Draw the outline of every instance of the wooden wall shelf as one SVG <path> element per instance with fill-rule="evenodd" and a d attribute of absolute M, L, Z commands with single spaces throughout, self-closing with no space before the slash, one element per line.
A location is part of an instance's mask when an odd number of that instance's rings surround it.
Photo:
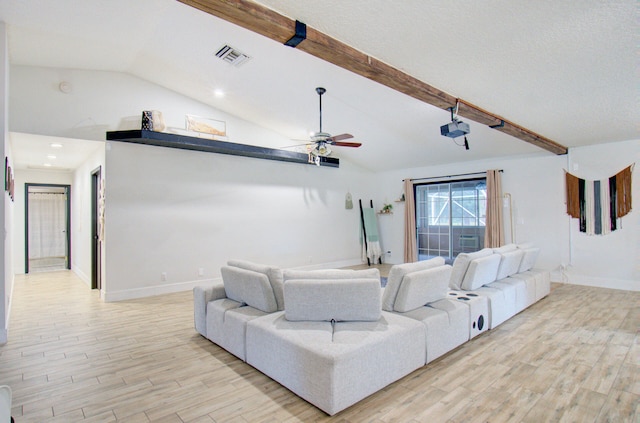
<path fill-rule="evenodd" d="M 106 137 L 107 141 L 117 141 L 189 150 L 224 154 L 304 164 L 315 165 L 315 163 L 310 163 L 308 154 L 256 146 L 181 135 L 144 130 L 108 131 Z M 339 159 L 331 157 L 320 157 L 320 166 L 331 167 L 339 167 Z"/>

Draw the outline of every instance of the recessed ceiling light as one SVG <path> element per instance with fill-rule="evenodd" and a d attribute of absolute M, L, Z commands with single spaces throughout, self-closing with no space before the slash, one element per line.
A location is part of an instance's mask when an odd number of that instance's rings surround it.
<path fill-rule="evenodd" d="M 53 165 L 50 163 L 44 163 L 43 166 L 47 167 L 51 167 Z"/>
<path fill-rule="evenodd" d="M 51 142 L 50 147 L 55 148 L 62 148 L 63 146 L 62 144 L 58 143 L 52 143 Z"/>
<path fill-rule="evenodd" d="M 221 89 L 215 89 L 214 92 L 214 96 L 217 98 L 221 98 L 225 97 L 225 92 Z"/>
<path fill-rule="evenodd" d="M 53 160 L 57 158 L 55 155 L 51 154 L 50 154 L 46 156 L 48 159 Z"/>

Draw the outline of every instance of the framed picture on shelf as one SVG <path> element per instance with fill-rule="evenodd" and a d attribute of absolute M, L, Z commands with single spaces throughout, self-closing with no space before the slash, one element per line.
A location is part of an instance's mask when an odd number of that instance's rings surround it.
<path fill-rule="evenodd" d="M 220 137 L 226 137 L 226 122 L 209 118 L 191 115 L 185 115 L 186 125 L 186 130 L 189 131 Z"/>

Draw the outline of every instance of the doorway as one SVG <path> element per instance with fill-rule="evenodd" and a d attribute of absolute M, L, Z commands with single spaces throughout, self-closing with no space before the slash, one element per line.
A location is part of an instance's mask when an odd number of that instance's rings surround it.
<path fill-rule="evenodd" d="M 101 276 L 102 272 L 101 259 L 102 251 L 102 226 L 103 222 L 101 216 L 103 212 L 103 198 L 101 172 L 101 166 L 92 171 L 91 176 L 91 234 L 92 238 L 91 243 L 91 289 L 102 290 L 102 280 Z"/>
<path fill-rule="evenodd" d="M 25 183 L 25 273 L 36 272 L 44 272 L 71 269 L 70 204 L 70 185 L 38 184 Z"/>

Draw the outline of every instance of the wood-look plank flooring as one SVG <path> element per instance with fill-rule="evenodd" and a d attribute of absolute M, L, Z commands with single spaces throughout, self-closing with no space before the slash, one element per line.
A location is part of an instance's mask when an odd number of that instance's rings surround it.
<path fill-rule="evenodd" d="M 316 421 L 361 422 L 640 422 L 640 293 L 556 284 L 548 297 L 493 330 L 478 337 L 331 418 L 242 361 L 197 334 L 193 328 L 192 292 L 186 292 L 106 304 L 70 271 L 16 277 L 7 345 L 0 346 L 0 384 L 9 384 L 13 390 L 12 413 L 18 423 L 31 422 L 303 422 Z"/>

